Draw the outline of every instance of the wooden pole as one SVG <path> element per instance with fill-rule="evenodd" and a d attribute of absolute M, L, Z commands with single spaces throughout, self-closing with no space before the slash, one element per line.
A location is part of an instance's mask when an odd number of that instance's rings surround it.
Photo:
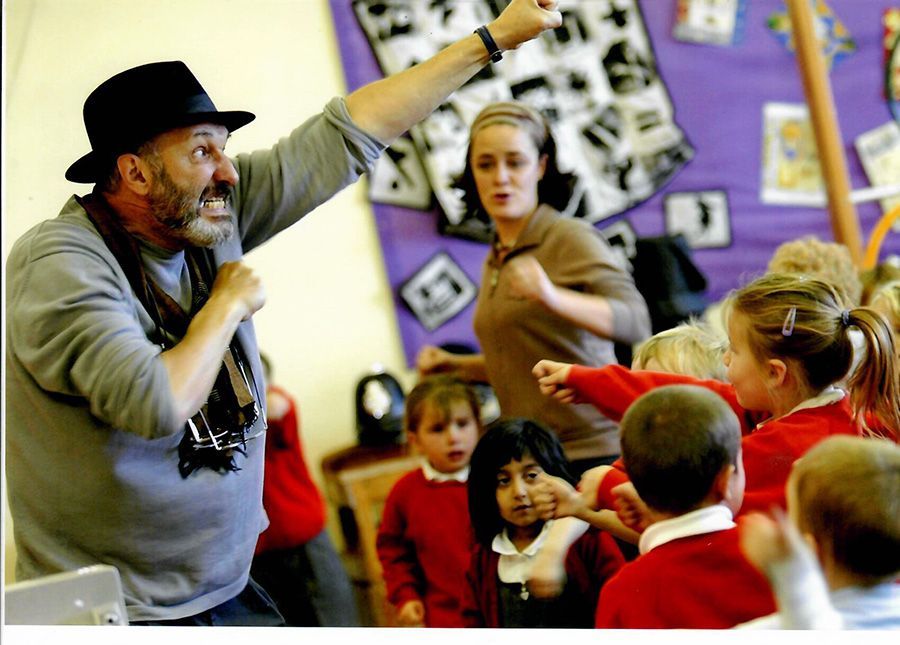
<path fill-rule="evenodd" d="M 863 259 L 860 230 L 856 211 L 850 199 L 850 185 L 843 145 L 833 100 L 827 66 L 815 31 L 810 0 L 787 0 L 798 64 L 803 83 L 804 91 L 810 114 L 826 191 L 833 234 L 836 241 L 847 246 L 855 264 L 861 266 Z"/>

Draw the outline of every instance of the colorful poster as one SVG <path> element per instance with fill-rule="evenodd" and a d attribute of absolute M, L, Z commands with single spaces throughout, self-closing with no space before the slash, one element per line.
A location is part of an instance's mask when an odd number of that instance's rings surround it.
<path fill-rule="evenodd" d="M 776 204 L 818 206 L 824 205 L 824 189 L 814 136 L 806 104 L 766 103 L 763 110 L 763 139 L 761 187 L 760 196 L 763 203 Z"/>
<path fill-rule="evenodd" d="M 676 17 L 673 35 L 676 39 L 688 42 L 725 46 L 737 44 L 741 39 L 743 34 L 747 0 L 678 0 Z"/>
<path fill-rule="evenodd" d="M 855 139 L 855 146 L 871 186 L 897 186 L 898 192 L 896 196 L 881 200 L 882 209 L 885 213 L 895 207 L 900 206 L 900 125 L 895 121 L 889 121 L 883 125 L 862 134 Z M 900 230 L 900 221 L 896 226 Z"/>
<path fill-rule="evenodd" d="M 857 46 L 846 27 L 836 16 L 829 6 L 822 0 L 809 0 L 813 8 L 814 27 L 824 55 L 828 69 L 832 69 L 837 63 L 856 51 Z M 795 47 L 789 14 L 786 10 L 771 14 L 767 22 L 768 27 L 779 41 L 791 52 L 795 52 Z"/>

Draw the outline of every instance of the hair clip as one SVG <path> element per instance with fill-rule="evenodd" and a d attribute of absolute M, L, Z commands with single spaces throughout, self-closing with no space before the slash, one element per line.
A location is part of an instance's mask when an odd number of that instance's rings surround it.
<path fill-rule="evenodd" d="M 781 333 L 786 337 L 790 337 L 793 333 L 796 317 L 797 308 L 792 306 L 788 312 L 785 318 Z"/>

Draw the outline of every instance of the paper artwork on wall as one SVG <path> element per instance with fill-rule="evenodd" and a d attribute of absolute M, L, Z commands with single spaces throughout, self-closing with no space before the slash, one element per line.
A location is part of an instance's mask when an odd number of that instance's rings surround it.
<path fill-rule="evenodd" d="M 883 17 L 884 37 L 885 95 L 892 117 L 900 123 L 900 7 L 885 10 Z"/>
<path fill-rule="evenodd" d="M 676 18 L 672 36 L 680 41 L 723 46 L 736 45 L 743 36 L 747 0 L 677 0 Z"/>
<path fill-rule="evenodd" d="M 637 0 L 562 0 L 559 4 L 564 24 L 513 51 L 505 52 L 502 62 L 491 64 L 449 97 L 446 103 L 410 131 L 442 214 L 442 232 L 485 241 L 491 226 L 485 215 L 465 212 L 460 192 L 452 183 L 463 171 L 469 124 L 486 104 L 502 100 L 521 100 L 540 110 L 549 120 L 558 144 L 560 169 L 577 174 L 580 184 L 566 213 L 596 222 L 621 212 L 653 195 L 692 157 L 693 151 L 674 119 L 674 110 L 667 90 L 657 71 L 655 57 Z M 429 58 L 445 46 L 472 33 L 473 25 L 490 23 L 507 4 L 504 0 L 437 0 L 429 2 L 408 0 L 353 0 L 354 11 L 386 76 Z"/>
<path fill-rule="evenodd" d="M 636 255 L 636 247 L 637 237 L 636 233 L 628 220 L 621 219 L 613 223 L 600 229 L 599 230 L 619 260 L 620 265 L 630 271 L 632 268 L 631 261 Z"/>
<path fill-rule="evenodd" d="M 731 234 L 730 213 L 727 194 L 723 189 L 694 192 L 676 192 L 665 194 L 666 233 L 673 236 L 681 233 L 692 249 L 704 248 L 723 248 L 731 245 Z"/>
<path fill-rule="evenodd" d="M 814 206 L 824 206 L 824 188 L 815 141 L 806 104 L 768 103 L 763 106 L 763 141 L 760 196 L 763 203 Z"/>
<path fill-rule="evenodd" d="M 443 250 L 433 256 L 398 288 L 400 297 L 419 321 L 427 330 L 432 331 L 458 314 L 474 300 L 477 294 L 477 288 L 459 265 Z"/>
<path fill-rule="evenodd" d="M 413 209 L 426 210 L 431 206 L 432 195 L 425 171 L 420 161 L 414 144 L 409 137 L 403 136 L 394 141 L 378 159 L 369 175 L 369 196 L 372 201 Z"/>
<path fill-rule="evenodd" d="M 900 188 L 900 124 L 895 121 L 888 121 L 883 125 L 863 133 L 856 138 L 855 146 L 866 174 L 872 186 L 896 185 Z M 881 207 L 885 213 L 895 207 L 900 205 L 900 193 L 896 196 L 881 200 Z"/>
<path fill-rule="evenodd" d="M 857 45 L 844 25 L 836 16 L 824 0 L 809 0 L 812 6 L 814 26 L 829 71 L 836 64 L 856 51 Z M 790 52 L 795 52 L 795 47 L 789 14 L 786 10 L 774 13 L 767 19 L 767 26 L 779 42 Z"/>

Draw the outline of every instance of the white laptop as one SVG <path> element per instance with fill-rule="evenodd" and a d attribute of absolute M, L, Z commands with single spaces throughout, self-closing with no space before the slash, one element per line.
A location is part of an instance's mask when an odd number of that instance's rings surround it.
<path fill-rule="evenodd" d="M 120 578 L 116 568 L 108 565 L 95 565 L 68 572 L 51 575 L 10 585 L 5 590 L 5 611 L 4 622 L 8 625 L 127 625 L 128 621 Z"/>

